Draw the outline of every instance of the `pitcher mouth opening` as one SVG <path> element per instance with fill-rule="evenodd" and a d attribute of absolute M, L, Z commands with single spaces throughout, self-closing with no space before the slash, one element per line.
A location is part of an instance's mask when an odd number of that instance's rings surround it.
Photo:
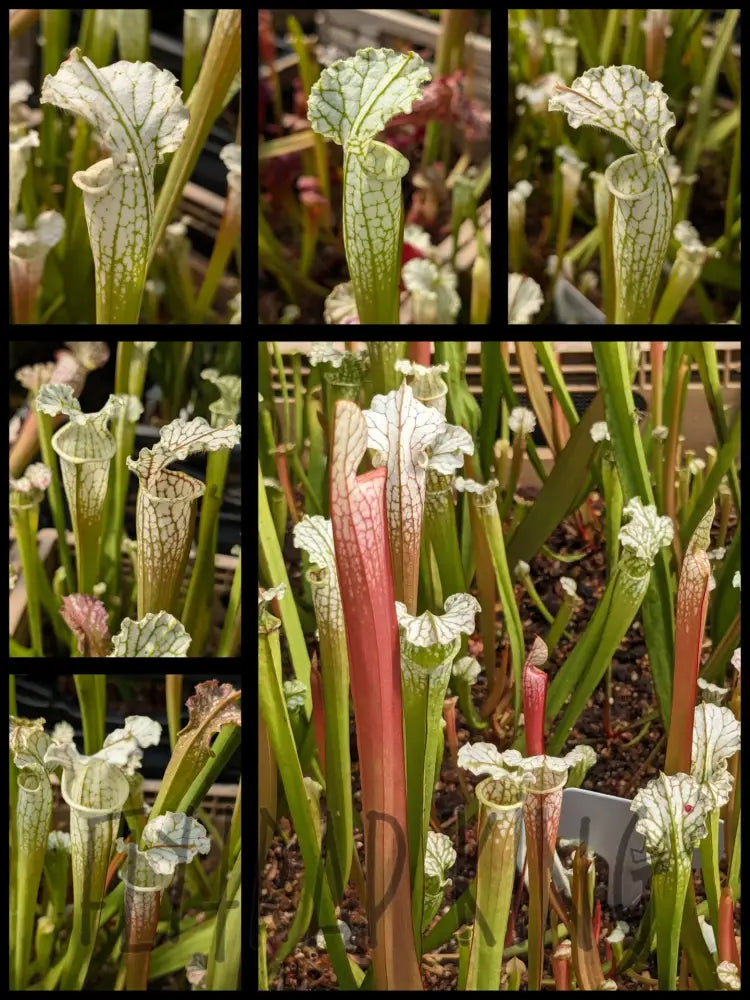
<path fill-rule="evenodd" d="M 73 182 L 85 193 L 96 195 L 106 194 L 116 177 L 118 169 L 115 165 L 113 158 L 109 157 L 94 164 L 86 170 L 76 172 L 73 176 Z"/>
<path fill-rule="evenodd" d="M 186 473 L 172 470 L 161 470 L 158 475 L 149 481 L 142 481 L 140 487 L 144 494 L 153 502 L 174 504 L 181 503 L 190 503 L 201 497 L 205 492 L 205 484 Z"/>
<path fill-rule="evenodd" d="M 633 202 L 648 195 L 653 185 L 654 173 L 658 165 L 640 153 L 633 153 L 622 157 L 614 161 L 605 171 L 604 176 L 607 187 L 611 194 L 620 201 Z M 631 183 L 636 180 L 643 185 L 639 191 L 621 191 L 622 181 L 627 180 Z M 639 165 L 639 171 L 633 171 L 634 161 Z M 645 178 L 642 171 L 646 171 Z"/>
<path fill-rule="evenodd" d="M 68 449 L 66 445 L 67 439 L 76 432 L 80 432 L 80 426 L 69 423 L 60 428 L 52 437 L 52 447 L 61 460 L 80 465 L 94 463 L 109 462 L 116 452 L 116 443 L 108 432 L 103 432 L 96 443 L 101 447 L 101 451 L 95 455 L 90 455 L 86 457 L 81 457 Z"/>
<path fill-rule="evenodd" d="M 111 801 L 108 805 L 88 806 L 78 802 L 74 796 L 71 786 L 77 779 L 78 775 L 72 774 L 68 768 L 64 768 L 61 781 L 61 793 L 64 800 L 71 809 L 93 818 L 109 816 L 120 811 L 129 794 L 128 782 L 114 765 L 108 765 L 112 772 L 107 775 L 106 780 L 112 783 Z"/>

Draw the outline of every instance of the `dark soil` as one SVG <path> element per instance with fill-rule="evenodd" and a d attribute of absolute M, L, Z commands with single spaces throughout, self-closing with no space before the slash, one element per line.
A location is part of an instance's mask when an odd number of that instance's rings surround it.
<path fill-rule="evenodd" d="M 664 764 L 664 729 L 658 710 L 640 618 L 636 619 L 621 643 L 612 665 L 612 700 L 606 720 L 604 683 L 589 701 L 561 754 L 580 743 L 589 743 L 598 756 L 581 787 L 630 799 Z M 601 509 L 593 503 L 594 523 L 588 526 L 571 517 L 558 528 L 547 544 L 551 551 L 562 555 L 584 554 L 575 564 L 539 555 L 531 562 L 531 575 L 541 599 L 554 616 L 561 601 L 560 576 L 572 577 L 584 602 L 567 627 L 574 639 L 562 639 L 546 667 L 553 678 L 587 625 L 604 590 L 605 555 L 598 517 Z M 260 917 L 267 924 L 269 964 L 285 937 L 298 908 L 304 868 L 293 831 L 285 817 L 269 849 L 261 880 Z M 476 874 L 476 821 L 462 822 L 466 801 L 446 746 L 443 768 L 434 793 L 433 827 L 451 836 L 457 855 L 441 910 L 441 915 L 463 894 Z M 336 978 L 325 950 L 316 946 L 316 927 L 312 927 L 269 984 L 272 990 L 336 989 Z M 648 903 L 648 889 L 637 905 L 629 909 L 608 907 L 606 862 L 597 857 L 595 899 L 601 907 L 600 954 L 604 957 L 603 938 L 623 919 L 635 934 Z M 425 991 L 457 989 L 458 947 L 455 936 L 436 951 L 422 957 L 422 975 Z M 367 920 L 363 906 L 350 882 L 338 916 L 352 931 L 350 954 L 364 970 L 369 966 Z M 496 743 L 501 750 L 510 745 L 513 734 L 513 705 L 492 718 L 492 725 L 480 735 L 472 732 L 456 707 L 458 744 L 479 739 Z M 544 637 L 549 626 L 526 593 L 518 588 L 526 649 L 537 634 Z M 650 970 L 614 977 L 620 990 L 651 990 L 657 987 L 654 955 Z M 527 935 L 527 894 L 524 888 L 518 900 L 519 878 L 513 900 L 517 911 L 512 944 L 524 943 Z M 355 811 L 361 808 L 355 732 L 352 719 L 351 744 Z M 482 675 L 473 688 L 475 706 L 482 706 L 488 690 Z M 469 652 L 481 658 L 482 641 L 477 635 L 469 641 Z M 553 989 L 549 945 L 544 975 Z M 356 829 L 358 852 L 364 866 L 362 834 Z M 698 900 L 703 898 L 699 872 L 694 876 Z M 465 774 L 465 782 L 471 789 L 480 779 Z M 292 567 L 289 579 L 299 575 L 297 566 Z M 531 497 L 535 491 L 519 491 Z"/>

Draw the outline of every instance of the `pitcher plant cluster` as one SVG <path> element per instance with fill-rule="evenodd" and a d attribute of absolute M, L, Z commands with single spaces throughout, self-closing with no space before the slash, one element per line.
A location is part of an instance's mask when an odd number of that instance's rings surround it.
<path fill-rule="evenodd" d="M 39 95 L 42 112 L 35 111 L 26 103 L 36 87 L 24 80 L 11 86 L 10 177 L 10 255 L 13 310 L 15 323 L 66 322 L 127 323 L 158 322 L 162 311 L 185 323 L 205 322 L 231 255 L 237 247 L 241 223 L 241 145 L 228 143 L 219 154 L 227 169 L 227 198 L 221 225 L 202 287 L 195 289 L 190 264 L 191 245 L 183 221 L 172 219 L 208 134 L 227 103 L 240 89 L 240 10 L 205 11 L 185 11 L 183 33 L 185 44 L 181 89 L 174 74 L 149 62 L 150 10 L 137 10 L 85 11 L 77 45 L 68 50 L 70 11 L 14 12 L 39 15 L 44 73 Z M 14 36 L 31 27 L 28 19 L 10 22 Z M 112 62 L 115 39 L 123 58 Z M 53 107 L 71 116 L 66 122 Z"/>
<path fill-rule="evenodd" d="M 261 989 L 283 988 L 285 961 L 315 925 L 341 989 L 421 990 L 433 968 L 456 964 L 458 989 L 740 988 L 735 912 L 740 890 L 740 648 L 739 407 L 725 406 L 714 343 L 650 343 L 653 391 L 650 410 L 638 420 L 632 388 L 642 360 L 639 343 L 593 343 L 598 388 L 583 413 L 575 408 L 554 343 L 481 343 L 481 407 L 467 381 L 467 344 L 460 342 L 371 342 L 346 346 L 259 344 L 259 865 L 262 872 L 273 836 L 291 820 L 304 868 L 294 920 L 280 933 L 266 907 L 259 924 Z M 561 857 L 560 818 L 585 780 L 591 799 L 589 825 L 601 823 L 612 799 L 597 790 L 597 752 L 577 736 L 584 711 L 598 713 L 611 758 L 623 742 L 614 723 L 612 664 L 633 627 L 643 634 L 655 701 L 641 721 L 626 719 L 627 728 L 661 734 L 649 758 L 657 777 L 635 776 L 622 843 L 633 829 L 647 861 L 642 917 L 607 930 L 593 889 L 603 874 L 584 827 Z M 690 371 L 696 372 L 717 443 L 698 456 L 681 434 Z M 604 583 L 591 612 L 577 594 L 575 562 L 597 548 L 603 552 Z M 542 596 L 540 555 L 567 564 L 552 608 Z M 457 781 L 461 804 L 450 817 L 437 808 L 444 783 Z M 353 896 L 367 914 L 367 932 L 354 941 L 347 921 Z M 553 552 L 563 521 L 575 532 L 581 552 Z M 464 892 L 450 889 L 465 854 L 476 857 Z M 521 405 L 511 375 L 511 352 L 530 405 Z M 537 481 L 533 501 L 517 491 L 530 475 Z M 302 573 L 288 570 L 290 536 Z M 540 460 L 538 430 L 552 462 Z M 699 890 L 692 870 L 699 856 L 702 879 Z"/>
<path fill-rule="evenodd" d="M 143 411 L 142 397 L 149 356 L 156 342 L 121 342 L 117 348 L 116 391 L 99 411 L 84 414 L 78 398 L 88 372 L 106 363 L 110 350 L 101 342 L 80 342 L 59 353 L 58 363 L 28 366 L 15 373 L 28 392 L 30 408 L 23 426 L 14 428 L 10 465 L 10 514 L 20 561 L 11 567 L 10 590 L 16 585 L 20 567 L 25 591 L 30 645 L 10 636 L 10 656 L 45 656 L 65 649 L 73 657 L 182 657 L 200 655 L 209 637 L 214 617 L 213 570 L 218 541 L 218 521 L 231 449 L 240 442 L 240 377 L 206 367 L 200 375 L 220 397 L 209 405 L 211 419 L 178 417 L 161 427 L 156 443 L 133 457 L 136 427 Z M 240 642 L 241 564 L 238 560 L 217 650 L 218 656 L 236 656 Z M 52 514 L 60 563 L 51 581 L 41 561 L 38 537 L 40 505 L 46 497 Z M 206 483 L 171 466 L 193 455 L 208 453 Z M 132 473 L 137 479 L 135 540 L 126 536 L 124 514 Z M 183 591 L 195 529 L 198 500 L 203 499 L 194 565 Z M 73 528 L 74 558 L 66 535 L 66 518 Z M 124 572 L 124 561 L 130 563 L 134 586 Z M 38 448 L 43 461 L 32 461 Z"/>
<path fill-rule="evenodd" d="M 553 307 L 559 322 L 669 324 L 681 308 L 694 304 L 702 322 L 739 322 L 739 245 L 741 233 L 739 178 L 740 126 L 738 49 L 732 42 L 740 11 L 728 9 L 718 21 L 711 21 L 708 11 L 617 11 L 540 12 L 540 21 L 522 11 L 509 11 L 510 87 L 517 97 L 508 159 L 513 183 L 508 195 L 509 242 L 508 319 L 510 323 L 549 322 Z M 536 259 L 545 250 L 526 215 L 543 212 L 550 223 L 549 254 L 543 278 Z M 711 223 L 706 219 L 705 204 L 721 205 Z M 694 44 L 712 58 L 691 59 Z M 600 133 L 576 132 L 582 125 L 595 127 Z M 566 113 L 568 132 L 556 112 Z M 590 227 L 581 237 L 580 224 Z"/>
<path fill-rule="evenodd" d="M 241 846 L 240 797 L 238 793 L 228 831 L 220 835 L 201 807 L 202 800 L 240 742 L 240 691 L 214 680 L 198 684 L 186 703 L 189 723 L 178 733 L 182 702 L 182 674 L 167 677 L 167 707 L 173 750 L 153 807 L 145 805 L 141 768 L 144 751 L 160 742 L 161 724 L 146 716 L 127 716 L 123 726 L 105 735 L 107 676 L 79 675 L 75 677 L 84 731 L 85 755 L 75 746 L 73 726 L 61 721 L 48 733 L 44 720 L 10 716 L 11 837 L 10 882 L 10 990 L 80 990 L 92 987 L 146 991 L 150 981 L 180 971 L 199 989 L 238 990 L 241 950 Z M 54 807 L 56 790 L 67 808 L 69 829 L 61 829 Z M 220 854 L 217 870 L 204 870 L 197 859 L 213 849 Z M 15 713 L 15 677 L 10 675 L 10 712 Z"/>

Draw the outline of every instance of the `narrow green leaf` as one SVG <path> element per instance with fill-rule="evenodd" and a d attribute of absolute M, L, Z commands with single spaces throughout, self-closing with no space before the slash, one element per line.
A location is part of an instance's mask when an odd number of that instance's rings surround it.
<path fill-rule="evenodd" d="M 532 507 L 508 543 L 508 563 L 514 567 L 520 559 L 529 562 L 549 538 L 556 527 L 569 512 L 578 494 L 581 484 L 588 475 L 595 445 L 589 433 L 593 423 L 604 418 L 603 398 L 598 393 L 574 430 L 566 446 L 559 455 Z"/>
<path fill-rule="evenodd" d="M 324 874 L 319 842 L 310 810 L 303 775 L 292 732 L 281 683 L 281 659 L 278 629 L 281 623 L 262 607 L 259 622 L 259 700 L 261 713 L 268 730 L 270 742 L 277 761 L 308 878 L 313 879 L 316 886 L 317 911 L 330 957 L 341 989 L 356 989 L 357 985 L 348 962 L 344 945 L 338 926 L 331 892 Z"/>
<path fill-rule="evenodd" d="M 593 346 L 606 409 L 606 418 L 626 502 L 636 496 L 649 505 L 654 502 L 650 476 L 638 427 L 634 419 L 635 410 L 624 342 L 596 342 Z M 669 567 L 669 555 L 663 550 L 657 554 L 647 594 L 643 602 L 643 618 L 652 674 L 662 717 L 668 723 L 672 699 L 672 674 L 674 631 L 674 592 Z"/>

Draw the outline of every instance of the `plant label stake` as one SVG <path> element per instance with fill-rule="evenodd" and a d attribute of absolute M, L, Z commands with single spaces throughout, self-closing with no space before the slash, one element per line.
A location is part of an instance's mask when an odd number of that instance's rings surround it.
<path fill-rule="evenodd" d="M 608 906 L 632 907 L 638 902 L 651 875 L 651 869 L 645 849 L 643 836 L 634 829 L 638 817 L 630 811 L 631 800 L 581 788 L 567 788 L 564 792 L 558 837 L 562 839 L 579 840 L 587 844 L 591 852 L 606 860 L 609 868 L 607 891 Z M 526 853 L 525 837 L 522 832 L 517 855 L 517 867 L 519 872 L 523 870 Z M 561 866 L 556 864 L 552 874 L 559 888 L 567 891 Z M 700 851 L 696 849 L 691 860 L 695 871 L 701 868 Z M 724 829 L 720 821 L 719 850 L 723 851 Z"/>

